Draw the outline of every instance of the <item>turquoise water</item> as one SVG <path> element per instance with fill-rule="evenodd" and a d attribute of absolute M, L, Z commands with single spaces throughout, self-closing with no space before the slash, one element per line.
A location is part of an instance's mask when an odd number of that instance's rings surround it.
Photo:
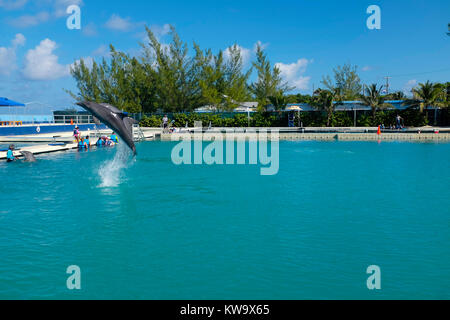
<path fill-rule="evenodd" d="M 111 163 L 118 149 L 103 149 L 83 153 L 69 152 L 40 156 L 37 163 L 0 164 L 0 299 L 60 298 L 65 299 L 98 298 L 130 299 L 359 299 L 450 298 L 450 144 L 345 142 L 280 142 L 280 170 L 277 176 L 260 176 L 259 166 L 174 166 L 169 158 L 174 143 L 149 142 L 138 144 L 138 158 L 120 170 L 101 175 L 98 168 L 121 168 L 119 159 L 114 167 Z M 71 265 L 80 265 L 82 291 L 69 291 L 66 287 L 66 268 Z M 366 286 L 368 265 L 377 265 L 381 267 L 382 287 L 381 291 L 369 291 Z"/>

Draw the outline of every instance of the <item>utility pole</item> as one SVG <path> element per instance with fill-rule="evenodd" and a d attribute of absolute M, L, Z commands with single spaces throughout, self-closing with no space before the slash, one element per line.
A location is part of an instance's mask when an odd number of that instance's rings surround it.
<path fill-rule="evenodd" d="M 385 77 L 386 81 L 386 95 L 390 94 L 389 93 L 389 79 L 393 78 L 391 77 L 387 76 Z"/>

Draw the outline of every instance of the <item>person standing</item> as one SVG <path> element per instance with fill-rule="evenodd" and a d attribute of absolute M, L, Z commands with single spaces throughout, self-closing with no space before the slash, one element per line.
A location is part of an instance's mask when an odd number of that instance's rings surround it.
<path fill-rule="evenodd" d="M 11 162 L 15 161 L 15 158 L 13 152 L 15 147 L 14 145 L 10 145 L 8 150 L 7 153 L 7 162 Z"/>
<path fill-rule="evenodd" d="M 168 124 L 169 120 L 167 115 L 164 115 L 163 120 L 163 128 L 165 131 L 168 127 Z"/>
<path fill-rule="evenodd" d="M 73 134 L 76 141 L 78 143 L 80 142 L 81 132 L 80 134 L 79 128 L 77 125 L 74 130 L 74 133 Z"/>
<path fill-rule="evenodd" d="M 397 125 L 396 124 L 397 129 L 402 129 L 402 118 L 401 116 L 397 114 L 396 119 L 396 123 Z"/>

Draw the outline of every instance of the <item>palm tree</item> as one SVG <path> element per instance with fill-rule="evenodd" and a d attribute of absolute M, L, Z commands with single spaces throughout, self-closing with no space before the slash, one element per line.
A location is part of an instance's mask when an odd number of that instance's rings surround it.
<path fill-rule="evenodd" d="M 420 83 L 418 87 L 414 88 L 412 91 L 414 96 L 414 100 L 409 100 L 408 103 L 411 106 L 418 106 L 421 112 L 422 112 L 430 107 L 445 107 L 445 103 L 443 103 L 443 95 L 444 91 L 441 85 L 437 84 L 428 81 L 425 83 Z"/>
<path fill-rule="evenodd" d="M 385 99 L 400 100 L 405 100 L 406 96 L 405 95 L 402 91 L 398 91 L 396 92 L 395 92 L 385 96 Z"/>
<path fill-rule="evenodd" d="M 429 81 L 425 83 L 420 83 L 418 87 L 414 88 L 412 91 L 414 98 L 406 101 L 405 104 L 411 107 L 418 107 L 422 114 L 425 109 L 427 112 L 427 119 L 428 117 L 428 111 L 429 107 L 435 107 L 434 121 L 436 124 L 437 116 L 437 108 L 443 108 L 447 107 L 446 99 L 445 95 L 446 91 L 444 86 L 438 83 L 433 83 Z"/>
<path fill-rule="evenodd" d="M 281 112 L 287 105 L 287 99 L 284 95 L 282 91 L 278 91 L 275 96 L 269 96 L 268 98 L 271 104 L 272 104 L 276 111 Z"/>
<path fill-rule="evenodd" d="M 319 110 L 325 111 L 327 114 L 327 127 L 330 127 L 332 117 L 334 112 L 337 105 L 342 104 L 342 96 L 338 87 L 333 90 L 325 90 L 318 88 L 314 93 L 312 100 L 312 106 Z"/>
<path fill-rule="evenodd" d="M 394 106 L 390 104 L 385 102 L 385 99 L 381 94 L 383 86 L 381 86 L 378 88 L 377 84 L 371 84 L 371 85 L 365 88 L 365 94 L 361 96 L 360 97 L 360 103 L 371 107 L 373 120 L 374 122 L 376 118 L 376 112 L 381 109 L 389 108 Z"/>

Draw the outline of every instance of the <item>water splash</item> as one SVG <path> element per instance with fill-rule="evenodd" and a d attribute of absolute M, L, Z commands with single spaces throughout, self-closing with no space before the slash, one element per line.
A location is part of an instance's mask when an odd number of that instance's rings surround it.
<path fill-rule="evenodd" d="M 120 184 L 121 180 L 121 175 L 122 171 L 128 167 L 132 163 L 130 160 L 131 152 L 127 146 L 123 143 L 121 143 L 116 146 L 117 150 L 114 158 L 103 163 L 99 169 L 98 173 L 101 179 L 101 184 L 98 186 L 101 188 L 107 188 L 116 187 Z"/>

